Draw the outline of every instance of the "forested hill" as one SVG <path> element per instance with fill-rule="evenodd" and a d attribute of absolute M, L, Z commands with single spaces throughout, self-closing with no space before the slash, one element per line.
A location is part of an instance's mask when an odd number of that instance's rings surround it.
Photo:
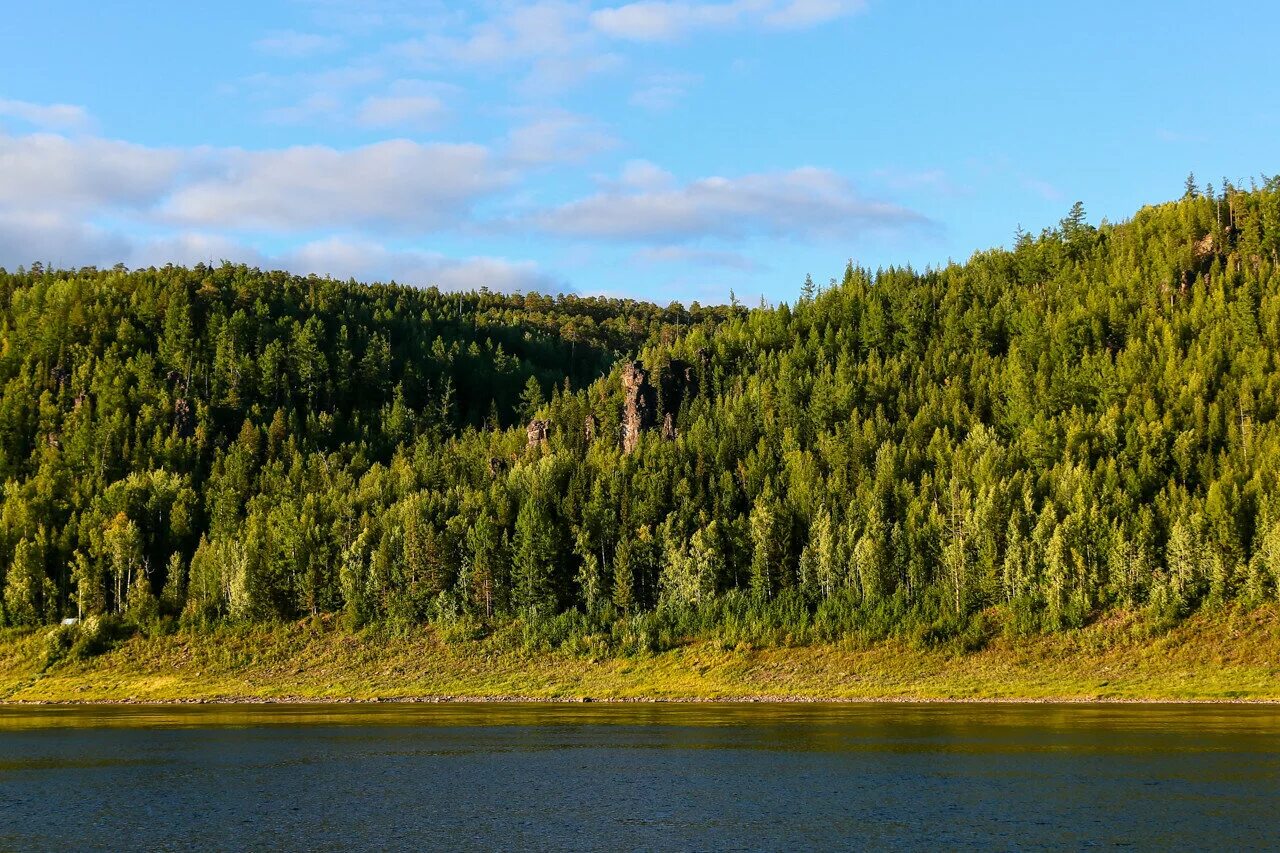
<path fill-rule="evenodd" d="M 729 623 L 770 627 L 795 638 L 909 630 L 940 637 L 995 620 L 1016 631 L 1052 630 L 1080 624 L 1115 606 L 1143 609 L 1167 623 L 1198 607 L 1276 598 L 1280 568 L 1280 180 L 1257 189 L 1196 190 L 1117 225 L 1089 226 L 1079 205 L 1055 228 L 941 270 L 848 270 L 824 289 L 807 284 L 794 306 L 670 309 L 619 300 L 456 294 L 300 278 L 234 266 L 74 272 L 36 269 L 0 275 L 0 557 L 7 624 L 116 613 L 146 630 L 343 612 L 350 623 L 460 621 L 482 628 L 515 619 L 607 637 L 678 635 Z"/>

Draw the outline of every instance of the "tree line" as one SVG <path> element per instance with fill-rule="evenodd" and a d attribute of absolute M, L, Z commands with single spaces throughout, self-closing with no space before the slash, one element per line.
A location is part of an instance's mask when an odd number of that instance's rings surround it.
<path fill-rule="evenodd" d="M 1127 223 L 1090 225 L 1079 204 L 1057 226 L 944 268 L 864 270 L 852 264 L 823 288 L 807 281 L 794 305 L 663 307 L 624 300 L 370 286 L 227 265 L 137 270 L 22 270 L 0 273 L 0 563 L 4 624 L 43 624 L 65 616 L 118 614 L 141 625 L 281 620 L 340 613 L 353 624 L 465 619 L 475 624 L 570 622 L 599 632 L 658 619 L 687 631 L 729 621 L 775 625 L 828 637 L 852 630 L 959 632 L 993 612 L 1019 632 L 1077 627 L 1113 607 L 1140 608 L 1169 623 L 1204 605 L 1274 600 L 1280 587 L 1280 180 L 1244 188 L 1188 186 L 1181 200 L 1142 209 Z"/>

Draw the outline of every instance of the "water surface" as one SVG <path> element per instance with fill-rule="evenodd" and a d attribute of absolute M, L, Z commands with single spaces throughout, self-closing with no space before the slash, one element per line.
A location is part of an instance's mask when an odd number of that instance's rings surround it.
<path fill-rule="evenodd" d="M 596 705 L 386 705 L 166 706 L 0 706 L 0 849 L 603 849 L 701 850 L 798 849 L 1019 849 L 1118 846 L 1139 849 L 1280 849 L 1280 707 L 1240 705 Z"/>

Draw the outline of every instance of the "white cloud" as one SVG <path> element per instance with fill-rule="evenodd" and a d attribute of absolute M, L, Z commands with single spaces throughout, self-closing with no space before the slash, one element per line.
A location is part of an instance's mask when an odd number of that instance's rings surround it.
<path fill-rule="evenodd" d="M 641 0 L 630 4 L 596 10 L 590 14 L 590 23 L 595 30 L 612 38 L 641 42 L 675 41 L 702 30 L 724 29 L 737 26 L 749 26 L 766 29 L 784 29 L 809 27 L 860 12 L 865 6 L 864 0 L 791 0 L 785 3 L 774 0 L 734 0 L 730 2 L 706 3 L 659 0 Z"/>
<path fill-rule="evenodd" d="M 0 210 L 69 212 L 97 208 L 137 208 L 149 206 L 163 196 L 183 165 L 183 156 L 178 150 L 153 148 L 117 141 L 94 138 L 72 139 L 52 134 L 41 133 L 22 136 L 0 135 L 0 173 L 5 177 L 0 183 Z"/>
<path fill-rule="evenodd" d="M 597 10 L 591 14 L 591 23 L 594 28 L 610 37 L 634 41 L 668 41 L 677 39 L 694 30 L 727 26 L 738 22 L 741 18 L 745 2 L 707 4 L 703 3 L 663 2 L 659 0 L 645 0 L 621 6 Z"/>
<path fill-rule="evenodd" d="M 757 261 L 741 253 L 720 250 L 702 249 L 680 246 L 659 246 L 645 248 L 636 252 L 637 259 L 646 263 L 673 263 L 726 268 L 744 271 L 757 271 L 763 268 Z"/>
<path fill-rule="evenodd" d="M 318 92 L 305 97 L 296 103 L 267 110 L 262 116 L 268 121 L 277 124 L 301 124 L 323 119 L 332 119 L 337 117 L 342 109 L 342 102 L 333 95 Z"/>
<path fill-rule="evenodd" d="M 897 205 L 862 198 L 844 177 L 825 169 L 803 168 L 785 172 L 748 175 L 736 178 L 708 177 L 682 185 L 662 185 L 666 179 L 656 167 L 632 166 L 616 187 L 607 187 L 597 194 L 533 216 L 529 223 L 551 233 L 577 237 L 618 240 L 682 242 L 707 237 L 738 239 L 750 236 L 764 236 L 808 239 L 846 237 L 873 230 L 894 230 L 928 223 L 922 215 Z"/>
<path fill-rule="evenodd" d="M 527 123 L 513 129 L 508 135 L 507 156 L 513 163 L 524 165 L 540 165 L 552 163 L 577 162 L 615 146 L 618 142 L 597 123 L 587 118 L 563 111 L 555 111 L 535 118 Z"/>
<path fill-rule="evenodd" d="M 812 27 L 861 12 L 867 0 L 722 0 L 713 3 L 694 0 L 640 0 L 594 8 L 591 0 L 491 0 L 478 4 L 343 2 L 306 1 L 326 24 L 338 31 L 377 32 L 389 40 L 365 55 L 365 63 L 392 70 L 398 66 L 441 73 L 515 73 L 517 94 L 540 95 L 559 92 L 623 67 L 629 60 L 618 49 L 620 42 L 642 43 L 679 40 L 698 33 L 734 29 L 763 32 Z M 325 36 L 290 31 L 259 42 L 261 48 L 280 53 L 317 51 L 331 47 Z M 665 109 L 682 94 L 683 84 L 676 80 L 650 82 L 635 93 L 634 103 L 652 109 Z M 311 88 L 308 94 L 333 91 Z"/>
<path fill-rule="evenodd" d="M 0 264 L 11 268 L 36 261 L 69 267 L 123 263 L 131 267 L 224 260 L 362 279 L 390 279 L 449 288 L 554 289 L 557 283 L 531 262 L 481 256 L 454 258 L 432 252 L 386 248 L 368 232 L 414 234 L 466 226 L 473 202 L 508 185 L 517 175 L 483 146 L 471 144 L 420 144 L 406 140 L 393 140 L 347 150 L 315 146 L 258 151 L 218 148 L 156 148 L 93 137 L 72 138 L 46 133 L 13 136 L 0 134 Z M 300 233 L 299 245 L 265 252 L 252 244 L 274 233 Z M 579 118 L 564 114 L 551 117 L 560 129 L 574 128 Z M 547 136 L 532 133 L 532 141 L 556 140 L 554 132 Z"/>
<path fill-rule="evenodd" d="M 488 149 L 476 144 L 421 144 L 406 140 L 392 140 L 345 151 L 323 146 L 310 146 L 268 151 L 218 151 L 216 168 L 206 176 L 177 188 L 164 207 L 166 214 L 178 221 L 206 226 L 294 231 L 323 227 L 374 226 L 409 232 L 431 231 L 466 218 L 471 202 L 506 185 L 513 177 L 495 167 Z"/>
<path fill-rule="evenodd" d="M 260 53 L 287 58 L 306 58 L 339 50 L 345 45 L 339 36 L 299 32 L 290 30 L 274 33 L 255 42 L 254 46 Z"/>
<path fill-rule="evenodd" d="M 60 268 L 77 268 L 83 266 L 111 267 L 120 262 L 131 268 L 177 264 L 188 265 L 226 260 L 260 266 L 266 265 L 263 253 L 220 235 L 191 232 L 183 232 L 153 237 L 132 237 L 118 230 L 88 223 L 55 214 L 17 215 L 0 212 L 0 266 L 13 267 L 38 261 Z"/>
<path fill-rule="evenodd" d="M 87 128 L 91 123 L 89 115 L 83 107 L 69 104 L 40 104 L 18 100 L 0 98 L 0 118 L 11 118 L 41 129 L 62 130 L 79 130 Z"/>
<path fill-rule="evenodd" d="M 691 2 L 650 0 L 592 9 L 588 3 L 539 0 L 531 3 L 498 2 L 485 7 L 486 14 L 477 18 L 463 13 L 439 16 L 423 34 L 398 44 L 392 51 L 395 56 L 432 69 L 525 69 L 527 76 L 521 89 L 538 94 L 568 88 L 594 76 L 618 70 L 626 60 L 613 49 L 614 42 L 674 41 L 697 33 L 738 27 L 761 31 L 806 28 L 853 14 L 863 9 L 864 0 L 730 0 L 726 2 Z M 673 77 L 648 83 L 634 95 L 635 103 L 654 109 L 666 108 L 682 94 L 686 79 Z"/>
<path fill-rule="evenodd" d="M 59 267 L 77 267 L 87 265 L 113 265 L 125 258 L 130 250 L 130 242 L 118 235 L 81 221 L 77 218 L 49 212 L 17 212 L 0 209 L 0 266 L 11 269 L 37 261 Z"/>
<path fill-rule="evenodd" d="M 69 138 L 52 134 L 0 135 L 0 212 L 91 217 L 126 215 L 155 224 L 178 223 L 205 228 L 294 232 L 320 228 L 381 228 L 413 234 L 459 225 L 468 218 L 472 203 L 511 184 L 517 176 L 510 166 L 498 162 L 487 147 L 476 144 L 422 144 L 400 138 L 347 150 L 317 145 L 258 151 L 215 148 L 155 148 L 99 138 Z M 555 140 L 555 133 L 534 136 L 533 142 Z"/>
<path fill-rule="evenodd" d="M 248 76 L 225 88 L 226 94 L 260 105 L 271 104 L 263 110 L 263 119 L 274 124 L 298 124 L 341 121 L 345 119 L 353 94 L 365 90 L 387 78 L 387 69 L 367 61 L 359 61 L 338 67 L 321 70 L 284 74 L 258 73 Z"/>
<path fill-rule="evenodd" d="M 362 125 L 368 127 L 401 127 L 412 126 L 423 127 L 432 125 L 442 117 L 446 110 L 445 104 L 438 96 L 430 94 L 405 94 L 397 95 L 370 96 L 363 101 L 357 113 L 356 119 Z"/>
<path fill-rule="evenodd" d="M 532 262 L 488 257 L 452 258 L 435 252 L 394 250 L 376 243 L 330 238 L 309 243 L 278 258 L 280 264 L 298 274 L 310 273 L 362 280 L 392 280 L 417 286 L 437 286 L 444 290 L 468 290 L 483 287 L 498 291 L 553 290 L 556 283 Z"/>
<path fill-rule="evenodd" d="M 628 101 L 633 105 L 655 112 L 659 112 L 671 109 L 686 95 L 689 87 L 700 80 L 698 76 L 686 74 L 662 74 L 649 77 L 632 95 Z"/>
<path fill-rule="evenodd" d="M 330 238 L 311 242 L 277 254 L 269 254 L 225 236 L 201 232 L 180 232 L 158 237 L 137 239 L 109 230 L 52 216 L 13 216 L 0 211 L 0 267 L 14 268 L 38 261 L 61 269 L 88 266 L 110 267 L 120 262 L 131 268 L 229 261 L 262 268 L 285 269 L 298 275 L 315 274 L 368 282 L 393 280 L 416 286 L 435 285 L 445 290 L 469 290 L 484 287 L 497 291 L 565 291 L 567 287 L 542 271 L 534 262 L 482 256 L 454 258 L 434 252 L 393 250 L 375 242 Z"/>
<path fill-rule="evenodd" d="M 380 278 L 452 288 L 551 289 L 558 285 L 533 263 L 489 257 L 452 258 L 424 250 L 391 248 L 380 241 L 494 223 L 574 238 L 640 243 L 633 260 L 746 270 L 759 269 L 750 258 L 731 251 L 734 242 L 753 237 L 800 239 L 844 238 L 876 230 L 901 230 L 928 223 L 913 210 L 865 198 L 840 174 L 815 168 L 683 181 L 649 161 L 631 160 L 614 176 L 599 179 L 592 195 L 552 208 L 505 207 L 526 212 L 505 221 L 476 216 L 472 210 L 516 184 L 520 176 L 544 165 L 582 159 L 614 143 L 592 119 L 563 111 L 522 110 L 506 115 L 523 121 L 498 145 L 428 143 L 396 139 L 349 149 L 317 145 L 255 151 L 217 147 L 160 148 L 95 137 L 38 133 L 0 138 L 0 264 L 14 265 L 38 260 L 71 266 L 230 260 L 361 279 Z M 441 89 L 391 85 L 385 98 L 425 96 Z M 269 253 L 254 247 L 272 235 L 293 235 L 273 243 Z M 413 111 L 396 113 L 387 103 L 383 119 L 407 120 Z"/>
<path fill-rule="evenodd" d="M 612 73 L 624 67 L 626 62 L 619 54 L 608 52 L 594 52 L 581 55 L 542 57 L 533 62 L 527 74 L 518 87 L 519 93 L 535 96 L 559 93 L 579 85 L 592 78 Z"/>
<path fill-rule="evenodd" d="M 503 66 L 549 56 L 566 56 L 587 46 L 591 35 L 584 25 L 588 7 L 581 3 L 560 2 L 556 0 L 542 0 L 534 3 L 504 4 L 490 17 L 468 22 L 459 27 L 449 19 L 438 20 L 434 28 L 422 36 L 403 43 L 395 49 L 400 55 L 434 66 L 457 64 L 472 66 Z"/>
<path fill-rule="evenodd" d="M 308 7 L 317 25 L 342 31 L 364 34 L 387 28 L 401 29 L 423 25 L 424 19 L 430 17 L 432 12 L 440 8 L 440 4 L 424 3 L 420 0 L 295 0 L 301 5 Z"/>
<path fill-rule="evenodd" d="M 318 93 L 335 94 L 375 83 L 385 78 L 387 73 L 384 67 L 366 60 L 317 71 L 309 71 L 285 74 L 256 73 L 241 79 L 239 88 L 250 93 Z"/>
<path fill-rule="evenodd" d="M 792 0 L 792 2 L 782 3 L 772 10 L 765 13 L 762 20 L 769 27 L 784 29 L 792 28 L 796 29 L 814 26 L 862 12 L 866 6 L 865 0 Z"/>
<path fill-rule="evenodd" d="M 188 266 L 204 262 L 215 265 L 225 261 L 259 267 L 269 267 L 278 266 L 260 251 L 225 236 L 198 232 L 180 232 L 175 234 L 145 240 L 134 246 L 128 257 L 127 266 L 135 268 L 173 264 Z"/>
<path fill-rule="evenodd" d="M 444 83 L 415 79 L 397 79 L 373 92 L 372 87 L 385 79 L 387 70 L 367 63 L 321 72 L 291 75 L 254 75 L 242 81 L 244 87 L 253 91 L 258 99 L 285 103 L 265 109 L 264 120 L 277 124 L 332 123 L 355 123 L 366 128 L 404 128 L 420 130 L 436 127 L 449 111 L 444 97 L 458 93 L 458 87 Z"/>
<path fill-rule="evenodd" d="M 646 191 L 663 190 L 676 186 L 676 180 L 673 174 L 649 161 L 643 160 L 632 160 L 624 164 L 616 185 L 633 190 Z M 610 182 L 605 181 L 604 185 L 609 186 Z"/>
<path fill-rule="evenodd" d="M 383 91 L 365 97 L 355 112 L 355 121 L 366 127 L 402 127 L 420 129 L 433 128 L 441 122 L 450 110 L 446 99 L 458 96 L 461 90 L 457 86 L 443 82 L 413 78 L 394 79 Z"/>

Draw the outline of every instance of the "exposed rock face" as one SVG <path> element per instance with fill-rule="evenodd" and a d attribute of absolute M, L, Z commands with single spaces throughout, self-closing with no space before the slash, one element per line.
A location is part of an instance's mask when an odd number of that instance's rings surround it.
<path fill-rule="evenodd" d="M 631 453 L 638 445 L 641 433 L 661 423 L 661 435 L 668 440 L 676 438 L 675 418 L 681 407 L 697 393 L 697 383 L 693 364 L 679 360 L 674 360 L 656 369 L 656 386 L 650 383 L 649 376 L 635 361 L 623 366 L 622 377 L 624 396 L 622 439 L 624 453 Z"/>
<path fill-rule="evenodd" d="M 1201 240 L 1197 241 L 1194 246 L 1194 255 L 1199 260 L 1210 256 L 1215 252 L 1216 246 L 1215 235 L 1211 232 L 1204 236 Z"/>
<path fill-rule="evenodd" d="M 547 421 L 539 419 L 534 419 L 529 424 L 527 428 L 527 447 L 531 448 L 539 446 L 546 442 L 549 435 L 550 423 Z"/>
<path fill-rule="evenodd" d="M 596 417 L 592 414 L 588 414 L 585 419 L 584 424 L 584 436 L 585 440 L 588 444 L 594 441 L 597 432 L 598 426 Z"/>
<path fill-rule="evenodd" d="M 624 405 L 622 423 L 622 441 L 624 453 L 631 453 L 638 445 L 641 432 L 653 425 L 655 414 L 655 391 L 649 383 L 646 373 L 634 362 L 630 362 L 623 366 L 622 377 L 624 396 Z"/>
<path fill-rule="evenodd" d="M 1215 262 L 1220 259 L 1225 260 L 1235 243 L 1236 230 L 1229 224 L 1222 228 L 1220 233 L 1212 230 L 1191 245 L 1193 261 L 1190 269 L 1183 270 L 1181 275 L 1180 290 L 1184 294 L 1197 279 L 1210 273 Z"/>

